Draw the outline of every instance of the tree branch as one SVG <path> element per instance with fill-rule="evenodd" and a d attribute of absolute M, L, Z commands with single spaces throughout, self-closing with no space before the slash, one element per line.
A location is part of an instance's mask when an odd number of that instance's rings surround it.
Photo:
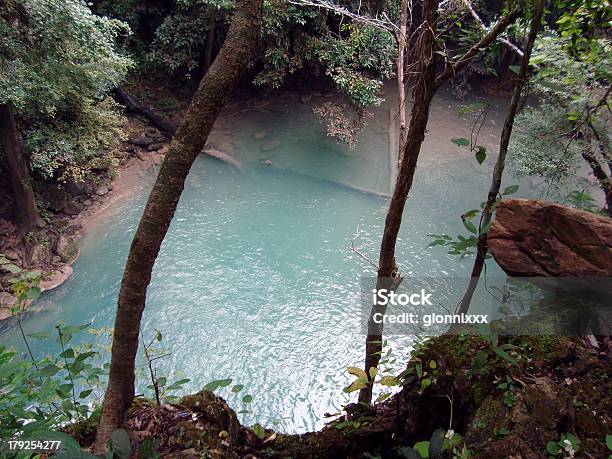
<path fill-rule="evenodd" d="M 450 63 L 440 75 L 438 75 L 433 86 L 437 89 L 451 77 L 455 75 L 467 65 L 471 59 L 477 55 L 480 51 L 482 49 L 487 47 L 518 17 L 523 8 L 517 7 L 497 22 L 495 26 L 477 43 L 470 48 L 466 53 L 454 62 Z"/>
<path fill-rule="evenodd" d="M 463 2 L 469 12 L 483 31 L 487 31 L 487 28 L 482 20 L 472 6 L 469 0 L 463 0 Z M 522 50 L 517 46 L 507 39 L 502 37 L 498 37 L 497 40 L 504 44 L 517 54 L 518 56 L 522 58 L 524 54 Z"/>

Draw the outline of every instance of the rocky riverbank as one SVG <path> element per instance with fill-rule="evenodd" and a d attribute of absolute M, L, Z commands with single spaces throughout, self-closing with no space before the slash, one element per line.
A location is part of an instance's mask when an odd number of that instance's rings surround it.
<path fill-rule="evenodd" d="M 12 264 L 27 272 L 37 271 L 41 273 L 39 287 L 43 292 L 57 287 L 67 280 L 73 272 L 71 266 L 79 256 L 78 241 L 89 226 L 102 220 L 107 209 L 130 193 L 137 181 L 142 179 L 143 174 L 160 165 L 168 149 L 169 139 L 142 119 L 131 117 L 125 127 L 128 139 L 116 155 L 118 162 L 117 167 L 96 170 L 95 175 L 84 181 L 69 181 L 64 184 L 51 184 L 34 181 L 35 192 L 42 202 L 41 213 L 47 225 L 43 229 L 23 235 L 8 219 L 0 218 L 0 254 Z M 15 304 L 15 297 L 11 295 L 9 280 L 15 275 L 8 270 L 0 271 L 0 321 L 11 316 L 10 308 Z"/>

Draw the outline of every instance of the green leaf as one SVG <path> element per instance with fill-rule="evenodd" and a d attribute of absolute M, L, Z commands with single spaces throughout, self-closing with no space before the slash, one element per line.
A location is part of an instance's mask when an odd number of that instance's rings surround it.
<path fill-rule="evenodd" d="M 374 380 L 376 376 L 378 373 L 378 369 L 375 367 L 370 367 L 368 373 L 369 371 L 370 380 Z"/>
<path fill-rule="evenodd" d="M 423 441 L 415 443 L 414 448 L 420 455 L 423 459 L 428 459 L 429 457 L 429 441 Z"/>
<path fill-rule="evenodd" d="M 233 393 L 237 393 L 243 390 L 244 389 L 244 385 L 240 384 L 236 384 L 238 385 L 234 385 L 231 390 Z"/>
<path fill-rule="evenodd" d="M 79 399 L 83 399 L 88 397 L 93 391 L 92 389 L 88 389 L 83 391 L 79 394 Z"/>
<path fill-rule="evenodd" d="M 455 139 L 451 139 L 451 142 L 459 146 L 468 146 L 470 145 L 470 141 L 466 138 L 453 138 Z"/>
<path fill-rule="evenodd" d="M 228 378 L 229 379 L 226 379 L 214 380 L 208 383 L 204 386 L 204 390 L 208 390 L 213 392 L 219 388 L 229 386 L 233 380 Z"/>
<path fill-rule="evenodd" d="M 477 234 L 478 231 L 474 224 L 470 221 L 466 219 L 462 219 L 462 222 L 464 226 L 470 233 Z"/>
<path fill-rule="evenodd" d="M 253 399 L 252 395 L 246 394 L 248 395 L 243 396 L 242 401 L 244 403 L 251 403 Z"/>
<path fill-rule="evenodd" d="M 486 157 L 486 148 L 482 146 L 478 146 L 475 155 L 475 157 L 478 163 L 481 164 L 485 161 Z"/>
<path fill-rule="evenodd" d="M 348 373 L 357 377 L 361 379 L 366 379 L 367 381 L 368 377 L 366 373 L 363 369 L 357 367 L 351 366 L 347 367 L 347 369 Z"/>
<path fill-rule="evenodd" d="M 29 337 L 37 339 L 49 339 L 51 336 L 49 334 L 40 332 L 35 332 L 27 335 Z"/>
<path fill-rule="evenodd" d="M 437 368 L 437 364 L 435 360 L 430 360 L 429 362 L 429 366 L 431 369 L 435 369 Z"/>
<path fill-rule="evenodd" d="M 546 446 L 546 449 L 548 453 L 555 456 L 558 455 L 561 451 L 560 447 L 558 446 L 557 442 L 553 441 L 549 441 Z"/>
<path fill-rule="evenodd" d="M 480 371 L 486 365 L 488 358 L 487 352 L 483 350 L 479 351 L 471 365 L 471 371 L 474 372 Z"/>
<path fill-rule="evenodd" d="M 17 265 L 10 263 L 12 264 L 8 264 L 2 265 L 2 268 L 12 274 L 17 274 L 21 272 L 22 270 Z"/>
<path fill-rule="evenodd" d="M 508 68 L 513 72 L 516 74 L 519 74 L 520 70 L 520 66 L 516 65 L 510 65 Z"/>
<path fill-rule="evenodd" d="M 506 187 L 502 193 L 502 195 L 509 195 L 514 193 L 519 190 L 519 185 L 515 185 L 517 184 Z"/>
<path fill-rule="evenodd" d="M 379 382 L 382 385 L 390 387 L 399 385 L 399 380 L 395 376 L 387 375 L 381 378 Z"/>
<path fill-rule="evenodd" d="M 43 377 L 51 377 L 55 375 L 60 369 L 57 365 L 53 364 L 49 364 L 41 369 L 40 372 L 40 376 Z"/>
<path fill-rule="evenodd" d="M 608 449 L 612 451 L 612 435 L 608 434 L 606 434 L 606 445 L 608 448 Z"/>
<path fill-rule="evenodd" d="M 73 349 L 71 348 L 69 348 L 60 354 L 61 359 L 62 358 L 69 358 L 71 359 L 75 357 L 75 354 Z"/>
<path fill-rule="evenodd" d="M 368 383 L 360 379 L 356 379 L 358 380 L 353 381 L 348 387 L 344 389 L 344 392 L 349 393 L 351 393 L 365 388 L 368 387 Z"/>
<path fill-rule="evenodd" d="M 499 347 L 494 347 L 492 348 L 493 352 L 494 352 L 505 360 L 509 362 L 509 363 L 516 364 L 516 360 L 513 358 L 505 351 Z"/>

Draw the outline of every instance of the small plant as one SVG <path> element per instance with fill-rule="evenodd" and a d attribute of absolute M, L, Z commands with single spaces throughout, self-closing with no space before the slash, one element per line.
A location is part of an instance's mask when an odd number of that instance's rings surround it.
<path fill-rule="evenodd" d="M 505 380 L 499 378 L 495 378 L 494 382 L 497 387 L 503 391 L 504 395 L 504 403 L 507 407 L 512 408 L 516 403 L 516 397 L 515 393 L 516 387 L 514 384 L 514 380 L 509 376 L 506 376 Z"/>
<path fill-rule="evenodd" d="M 473 361 L 471 366 L 470 373 L 474 374 L 480 372 L 484 373 L 488 372 L 487 365 L 491 357 L 498 356 L 510 364 L 515 365 L 516 361 L 509 353 L 509 351 L 513 351 L 517 349 L 517 346 L 508 343 L 500 345 L 498 335 L 493 332 L 489 332 L 486 327 L 481 327 L 481 337 L 487 342 L 488 346 L 487 348 L 479 351 Z"/>
<path fill-rule="evenodd" d="M 445 453 L 454 459 L 467 459 L 471 456 L 469 451 L 463 442 L 463 438 L 460 434 L 456 433 L 451 429 L 447 430 L 441 429 L 436 429 L 433 433 L 428 441 L 420 441 L 415 443 L 413 447 L 402 447 L 398 448 L 398 454 L 407 459 L 430 459 L 442 457 Z"/>
<path fill-rule="evenodd" d="M 159 330 L 155 330 L 155 335 L 149 343 L 146 343 L 141 332 L 141 337 L 143 345 L 143 351 L 147 366 L 151 383 L 146 389 L 153 390 L 156 403 L 160 407 L 162 400 L 169 401 L 173 401 L 178 399 L 178 397 L 168 393 L 178 391 L 187 383 L 191 380 L 187 378 L 182 378 L 169 385 L 167 376 L 159 376 L 157 369 L 154 365 L 155 361 L 171 355 L 163 350 L 153 347 L 154 344 L 162 341 L 163 335 Z"/>
<path fill-rule="evenodd" d="M 220 389 L 232 387 L 227 395 L 224 394 L 224 398 L 229 401 L 230 396 L 235 399 L 239 396 L 240 401 L 243 406 L 242 409 L 238 411 L 238 414 L 249 414 L 248 406 L 253 400 L 253 395 L 247 394 L 240 396 L 245 386 L 242 384 L 235 384 L 232 386 L 233 379 L 229 378 L 225 379 L 220 379 L 211 381 L 204 386 L 203 389 L 215 392 Z"/>
<path fill-rule="evenodd" d="M 580 449 L 581 442 L 571 433 L 562 434 L 559 441 L 549 441 L 546 446 L 546 450 L 549 456 L 549 459 L 562 458 L 573 458 Z"/>

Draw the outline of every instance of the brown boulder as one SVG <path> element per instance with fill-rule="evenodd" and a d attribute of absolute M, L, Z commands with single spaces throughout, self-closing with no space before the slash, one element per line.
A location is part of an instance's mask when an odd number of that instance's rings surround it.
<path fill-rule="evenodd" d="M 487 237 L 488 246 L 495 259 L 505 272 L 514 277 L 601 277 L 612 276 L 612 219 L 600 216 L 584 211 L 542 201 L 521 199 L 508 199 L 497 204 L 495 219 Z"/>

